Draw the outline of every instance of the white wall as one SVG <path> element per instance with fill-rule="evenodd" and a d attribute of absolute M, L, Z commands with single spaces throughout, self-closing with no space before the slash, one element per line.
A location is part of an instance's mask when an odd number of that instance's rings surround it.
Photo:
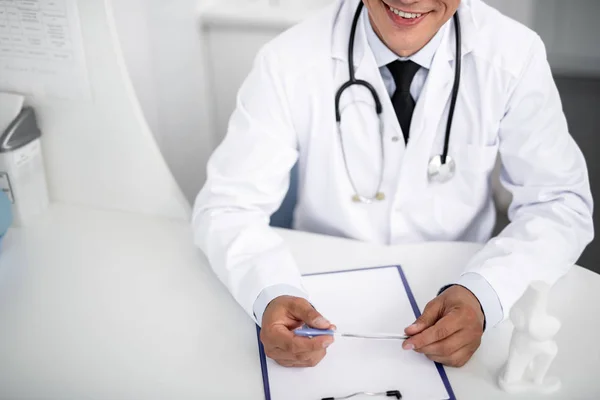
<path fill-rule="evenodd" d="M 206 179 L 205 164 L 213 146 L 211 139 L 213 132 L 208 98 L 206 94 L 205 67 L 202 55 L 202 41 L 197 28 L 197 0 L 112 0 L 121 42 L 132 81 L 149 124 L 171 169 L 187 198 L 192 201 Z"/>
<path fill-rule="evenodd" d="M 118 0 L 113 2 L 113 11 L 121 45 L 129 74 L 148 123 L 158 143 L 162 148 L 162 137 L 159 133 L 158 114 L 158 98 L 155 85 L 155 67 L 152 61 L 153 58 L 148 17 L 148 9 L 146 0 Z"/>
<path fill-rule="evenodd" d="M 198 9 L 210 3 L 220 4 L 223 0 L 112 0 L 113 7 L 120 39 L 129 73 L 148 123 L 171 169 L 187 198 L 192 202 L 205 180 L 207 160 L 226 128 L 226 121 L 216 127 L 217 107 L 212 104 L 208 93 L 211 83 L 207 73 L 209 65 L 203 57 L 205 43 L 198 21 Z M 334 0 L 229 0 L 228 6 L 233 7 L 238 4 L 287 6 L 316 8 L 330 3 Z"/>
<path fill-rule="evenodd" d="M 225 132 L 228 118 L 228 108 L 213 104 L 214 97 L 233 97 L 228 93 L 222 93 L 218 83 L 207 79 L 210 69 L 203 56 L 203 46 L 210 42 L 201 36 L 198 9 L 223 4 L 223 0 L 114 0 L 113 4 L 121 41 L 130 74 L 148 123 L 156 137 L 166 159 L 188 199 L 192 201 L 205 179 L 205 164 L 212 150 Z M 490 4 L 509 16 L 531 27 L 540 33 L 547 45 L 551 63 L 556 71 L 571 74 L 587 73 L 600 74 L 600 32 L 595 19 L 600 13 L 600 0 L 579 0 L 567 3 L 557 0 L 485 0 Z M 329 4 L 334 0 L 229 0 L 224 14 L 233 14 L 245 7 L 260 7 L 270 3 L 296 10 L 300 7 L 313 9 Z M 243 59 L 238 67 L 230 62 L 231 80 L 240 81 L 245 77 L 248 60 Z M 230 35 L 231 43 L 242 43 L 255 41 L 243 33 L 228 33 L 222 30 L 214 34 L 224 37 Z M 218 53 L 222 59 L 229 49 L 209 48 L 205 53 L 213 57 Z M 257 35 L 266 38 L 277 33 L 268 30 Z M 211 88 L 216 94 L 212 96 L 207 95 Z M 224 91 L 233 90 L 228 86 Z"/>
<path fill-rule="evenodd" d="M 329 4 L 335 0 L 301 0 L 303 1 L 295 0 L 242 0 L 239 2 L 245 2 L 254 3 L 258 5 L 267 5 L 276 7 L 278 6 L 282 6 L 287 8 L 292 7 L 304 7 L 313 8 Z"/>
<path fill-rule="evenodd" d="M 534 20 L 534 28 L 543 38 L 548 49 L 548 58 L 553 67 L 555 72 L 568 74 L 600 76 L 600 26 L 598 19 L 600 12 L 600 0 L 579 0 L 567 2 L 559 0 L 537 0 L 536 14 Z"/>
<path fill-rule="evenodd" d="M 222 141 L 226 133 L 230 117 L 235 107 L 237 92 L 250 70 L 257 52 L 266 43 L 294 25 L 314 14 L 334 0 L 255 0 L 235 0 L 225 3 L 220 0 L 199 0 L 198 27 L 202 34 L 206 49 L 206 54 L 210 62 L 207 72 L 209 84 L 210 105 L 214 123 L 213 142 L 216 146 Z M 230 50 L 236 48 L 235 52 Z"/>
<path fill-rule="evenodd" d="M 597 20 L 600 13 L 600 0 L 579 0 L 566 2 L 562 0 L 483 0 L 488 4 L 496 8 L 508 16 L 515 19 L 533 29 L 542 37 L 547 49 L 549 61 L 555 73 L 571 75 L 600 76 L 600 25 Z"/>
<path fill-rule="evenodd" d="M 126 70 L 113 21 L 110 17 L 110 0 L 79 0 L 78 6 L 81 23 L 81 34 L 91 90 L 92 100 L 62 100 L 45 96 L 27 98 L 27 103 L 35 108 L 41 128 L 48 183 L 51 199 L 56 202 L 184 219 L 189 219 L 190 207 L 185 200 L 149 130 Z"/>
<path fill-rule="evenodd" d="M 533 27 L 534 16 L 536 5 L 536 0 L 484 0 L 484 2 L 497 9 L 506 15 L 530 27 Z"/>

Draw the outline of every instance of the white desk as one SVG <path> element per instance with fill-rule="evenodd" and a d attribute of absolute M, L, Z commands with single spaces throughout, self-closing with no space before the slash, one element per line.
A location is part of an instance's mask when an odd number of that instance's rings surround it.
<path fill-rule="evenodd" d="M 186 223 L 126 214 L 55 205 L 34 227 L 9 232 L 0 259 L 0 399 L 103 399 L 117 400 L 176 399 L 264 399 L 254 326 L 211 273 L 204 258 L 191 242 L 191 231 Z M 304 273 L 378 265 L 402 264 L 421 309 L 439 288 L 458 274 L 466 261 L 480 246 L 467 244 L 433 244 L 385 247 L 282 230 Z M 591 400 L 600 398 L 600 348 L 597 339 L 600 328 L 600 276 L 577 267 L 554 288 L 551 310 L 565 324 L 557 338 L 561 352 L 551 372 L 562 378 L 565 389 L 555 396 L 546 398 Z M 447 369 L 458 399 L 510 399 L 495 386 L 495 377 L 506 356 L 511 329 L 508 322 L 486 334 L 481 348 L 471 362 L 463 369 Z"/>

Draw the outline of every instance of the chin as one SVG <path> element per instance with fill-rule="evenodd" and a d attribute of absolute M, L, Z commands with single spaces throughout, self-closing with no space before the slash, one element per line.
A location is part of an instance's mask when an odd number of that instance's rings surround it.
<path fill-rule="evenodd" d="M 418 51 L 421 47 L 414 38 L 404 32 L 392 32 L 385 40 L 387 46 L 393 51 L 400 56 L 409 56 L 413 54 Z"/>

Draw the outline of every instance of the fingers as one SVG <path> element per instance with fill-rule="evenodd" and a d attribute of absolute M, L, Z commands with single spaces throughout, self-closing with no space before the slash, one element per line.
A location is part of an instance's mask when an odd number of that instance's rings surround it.
<path fill-rule="evenodd" d="M 335 339 L 331 336 L 321 336 L 313 338 L 309 338 L 297 336 L 283 325 L 273 325 L 275 326 L 265 328 L 261 331 L 261 335 L 270 346 L 279 348 L 291 354 L 294 354 L 319 351 L 330 346 Z"/>
<path fill-rule="evenodd" d="M 293 333 L 291 333 L 289 329 L 283 325 L 277 324 L 278 325 L 267 326 L 263 326 L 261 333 L 261 339 L 266 347 L 270 347 L 287 348 L 289 343 L 293 338 Z"/>
<path fill-rule="evenodd" d="M 460 317 L 455 313 L 449 313 L 432 326 L 417 334 L 404 342 L 403 347 L 405 350 L 416 349 L 421 349 L 434 343 L 443 341 L 463 328 Z"/>
<path fill-rule="evenodd" d="M 434 361 L 450 366 L 457 367 L 462 367 L 472 356 L 481 344 L 482 330 L 477 320 L 469 317 L 468 313 L 452 312 L 443 318 L 433 327 L 413 338 L 417 352 L 424 354 Z M 439 340 L 432 340 L 438 337 L 444 337 Z M 442 330 L 437 326 L 442 326 Z"/>
<path fill-rule="evenodd" d="M 326 355 L 326 350 L 317 351 L 317 352 L 297 354 L 291 359 L 289 354 L 281 349 L 274 348 L 267 352 L 266 351 L 267 356 L 275 361 L 281 365 L 289 367 L 313 367 L 319 364 L 323 360 Z"/>
<path fill-rule="evenodd" d="M 472 339 L 466 330 L 460 330 L 443 340 L 415 349 L 416 352 L 421 353 L 427 356 L 440 357 L 448 357 L 455 353 L 467 345 L 472 343 Z"/>
<path fill-rule="evenodd" d="M 334 329 L 333 325 L 328 321 L 304 299 L 283 296 L 272 301 L 263 315 L 263 324 L 260 335 L 261 343 L 262 341 L 267 356 L 282 365 L 292 367 L 309 367 L 317 365 L 326 355 L 326 350 L 334 341 L 333 336 L 322 336 L 311 338 L 296 336 L 292 330 L 304 324 L 319 329 Z"/>
<path fill-rule="evenodd" d="M 468 344 L 470 345 L 465 346 L 454 353 L 450 355 L 446 356 L 437 356 L 431 355 L 427 357 L 433 361 L 447 366 L 459 368 L 464 366 L 472 357 L 478 347 L 472 344 Z"/>
<path fill-rule="evenodd" d="M 433 316 L 437 316 L 439 320 L 427 328 L 415 334 L 402 345 L 405 350 L 414 350 L 425 355 L 430 359 L 436 362 L 453 367 L 461 367 L 466 364 L 481 344 L 481 339 L 483 332 L 482 325 L 474 307 L 464 305 L 457 301 L 456 304 L 451 304 L 447 307 L 438 307 L 435 301 L 428 305 L 429 311 L 424 323 L 431 323 Z M 443 300 L 438 304 L 444 304 Z M 440 318 L 440 314 L 445 314 Z"/>
<path fill-rule="evenodd" d="M 443 302 L 438 297 L 427 304 L 421 316 L 416 320 L 414 324 L 405 329 L 405 333 L 409 336 L 413 336 L 418 334 L 429 328 L 435 324 L 442 315 L 443 311 Z"/>
<path fill-rule="evenodd" d="M 285 328 L 273 330 L 275 332 L 266 333 L 263 337 L 261 330 L 261 337 L 265 350 L 266 355 L 280 364 L 280 365 L 292 367 L 314 367 L 326 356 L 326 348 L 333 344 L 333 337 L 319 337 L 310 339 L 293 335 L 290 331 L 284 332 Z M 291 334 L 291 337 L 287 336 Z"/>
<path fill-rule="evenodd" d="M 311 368 L 315 367 L 326 357 L 324 353 L 321 357 L 312 358 L 307 361 L 303 361 L 281 360 L 275 360 L 279 365 L 290 368 Z"/>
<path fill-rule="evenodd" d="M 320 314 L 309 302 L 305 301 L 295 301 L 290 304 L 289 310 L 288 310 L 293 317 L 303 322 L 312 328 L 321 329 L 330 329 L 332 325 L 329 321 Z"/>

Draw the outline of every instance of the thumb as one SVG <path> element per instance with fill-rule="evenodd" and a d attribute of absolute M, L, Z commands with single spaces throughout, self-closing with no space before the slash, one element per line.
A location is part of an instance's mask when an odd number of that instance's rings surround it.
<path fill-rule="evenodd" d="M 329 321 L 320 314 L 309 302 L 304 299 L 298 299 L 293 302 L 291 308 L 290 306 L 290 311 L 294 317 L 300 320 L 310 327 L 318 329 L 330 329 L 332 325 Z"/>
<path fill-rule="evenodd" d="M 418 334 L 432 326 L 437 322 L 441 314 L 443 302 L 438 300 L 439 299 L 435 299 L 428 303 L 424 310 L 422 314 L 412 325 L 405 329 L 405 333 L 409 336 L 413 336 Z"/>

